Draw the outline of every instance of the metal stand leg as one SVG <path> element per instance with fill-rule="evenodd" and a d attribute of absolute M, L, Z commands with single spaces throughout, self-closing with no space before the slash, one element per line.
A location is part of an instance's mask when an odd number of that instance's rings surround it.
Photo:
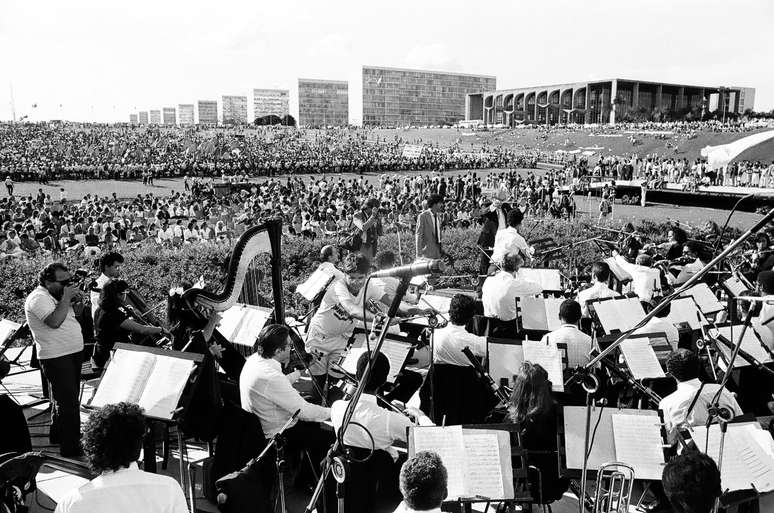
<path fill-rule="evenodd" d="M 581 478 L 579 504 L 579 512 L 584 513 L 584 508 L 586 496 L 589 446 L 591 415 L 592 395 L 587 392 L 586 407 L 585 432 L 584 437 L 584 454 Z"/>
<path fill-rule="evenodd" d="M 284 475 L 287 465 L 284 457 L 285 441 L 283 437 L 278 437 L 275 442 L 276 456 L 276 465 L 278 477 L 280 505 L 281 505 L 281 513 L 286 513 L 286 503 L 285 490 Z"/>
<path fill-rule="evenodd" d="M 183 438 L 182 432 L 179 426 L 177 428 L 177 436 L 179 456 L 179 464 L 180 482 L 181 486 L 185 491 L 186 487 L 186 480 L 185 463 L 187 459 L 187 452 L 185 442 Z"/>

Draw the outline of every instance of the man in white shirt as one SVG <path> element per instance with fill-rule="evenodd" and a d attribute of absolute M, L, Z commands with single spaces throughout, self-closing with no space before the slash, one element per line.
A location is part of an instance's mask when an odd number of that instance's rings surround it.
<path fill-rule="evenodd" d="M 417 512 L 430 513 L 440 513 L 442 504 L 448 495 L 447 483 L 448 479 L 448 473 L 439 455 L 431 451 L 421 451 L 402 465 L 399 482 L 401 494 L 404 499 L 394 513 L 413 513 Z"/>
<path fill-rule="evenodd" d="M 415 424 L 408 416 L 380 406 L 376 400 L 380 389 L 385 383 L 390 370 L 390 364 L 388 359 L 381 351 L 374 360 L 368 381 L 354 411 L 351 421 L 357 424 L 350 424 L 343 437 L 344 444 L 353 451 L 358 459 L 369 456 L 371 450 L 377 451 L 373 456 L 375 465 L 361 466 L 355 463 L 346 482 L 345 494 L 349 511 L 386 511 L 394 508 L 400 500 L 400 496 L 397 485 L 399 468 L 396 464 L 399 454 L 392 445 L 396 442 L 406 442 L 407 428 Z M 350 404 L 349 400 L 340 400 L 333 403 L 331 410 L 331 419 L 337 434 L 341 429 L 346 410 Z M 365 352 L 358 358 L 356 376 L 361 381 L 373 353 Z M 433 424 L 419 409 L 408 407 L 404 410 L 423 425 Z"/>
<path fill-rule="evenodd" d="M 589 353 L 592 348 L 592 341 L 590 336 L 580 331 L 578 324 L 581 318 L 581 308 L 578 302 L 567 298 L 560 306 L 559 315 L 559 320 L 563 323 L 561 327 L 543 336 L 542 342 L 555 347 L 559 344 L 566 344 L 568 360 L 568 367 L 573 368 L 586 365 L 589 360 Z"/>
<path fill-rule="evenodd" d="M 100 268 L 101 274 L 96 280 L 96 288 L 93 288 L 90 292 L 92 318 L 94 318 L 99 305 L 99 301 L 102 288 L 110 281 L 119 278 L 121 267 L 124 262 L 123 256 L 116 252 L 108 252 L 100 257 Z"/>
<path fill-rule="evenodd" d="M 473 318 L 475 310 L 475 302 L 471 297 L 457 293 L 450 301 L 449 322 L 446 326 L 435 331 L 433 342 L 433 361 L 437 364 L 445 364 L 466 367 L 471 366 L 470 360 L 461 352 L 465 347 L 469 348 L 474 355 L 482 357 L 486 355 L 487 347 L 486 337 L 474 335 L 466 330 L 465 326 Z"/>
<path fill-rule="evenodd" d="M 675 280 L 673 285 L 677 286 L 684 283 L 703 268 L 705 267 L 705 262 L 709 262 L 710 256 L 707 251 L 703 249 L 699 242 L 689 241 L 684 247 L 684 252 L 687 257 L 694 259 L 693 261 L 685 265 Z"/>
<path fill-rule="evenodd" d="M 577 296 L 577 300 L 581 307 L 583 317 L 589 317 L 588 302 L 595 299 L 608 298 L 621 296 L 617 292 L 609 288 L 607 284 L 610 274 L 610 266 L 605 262 L 599 261 L 592 264 L 592 277 L 595 283 L 590 287 L 579 292 Z"/>
<path fill-rule="evenodd" d="M 524 215 L 518 208 L 512 208 L 507 215 L 508 227 L 496 233 L 492 258 L 492 262 L 496 265 L 501 265 L 507 253 L 515 252 L 519 252 L 528 266 L 531 259 L 529 246 L 523 236 L 518 233 L 518 229 L 522 223 Z"/>
<path fill-rule="evenodd" d="M 614 251 L 614 258 L 616 262 L 622 268 L 632 276 L 631 289 L 639 298 L 642 302 L 649 302 L 653 299 L 654 295 L 660 295 L 661 291 L 661 271 L 651 267 L 652 263 L 652 256 L 645 254 L 641 254 L 636 257 L 636 263 L 632 264 L 621 255 Z"/>
<path fill-rule="evenodd" d="M 670 442 L 677 441 L 678 431 L 682 430 L 686 425 L 691 426 L 705 425 L 709 415 L 709 408 L 715 396 L 720 389 L 720 385 L 712 383 L 703 383 L 698 379 L 700 366 L 699 360 L 696 354 L 686 349 L 678 349 L 669 356 L 666 365 L 668 373 L 677 381 L 677 390 L 671 394 L 663 398 L 659 404 L 659 408 L 663 413 L 665 425 Z M 721 389 L 719 397 L 719 405 L 729 411 L 732 418 L 743 414 L 733 394 L 725 389 Z"/>
<path fill-rule="evenodd" d="M 48 265 L 38 274 L 39 285 L 27 296 L 24 307 L 26 319 L 35 341 L 37 353 L 44 374 L 50 385 L 52 404 L 50 439 L 51 443 L 60 445 L 60 455 L 68 457 L 80 456 L 80 408 L 79 399 L 83 344 L 81 326 L 74 315 L 82 311 L 83 307 L 77 287 L 71 284 L 73 277 L 64 264 L 56 262 Z"/>
<path fill-rule="evenodd" d="M 90 482 L 66 494 L 57 504 L 56 513 L 90 513 L 94 512 L 123 513 L 147 512 L 152 513 L 187 513 L 188 509 L 182 488 L 173 477 L 141 471 L 137 466 L 146 426 L 145 418 L 139 406 L 123 402 L 104 406 L 91 414 L 84 428 L 83 439 L 86 456 L 90 466 L 101 474 Z"/>
<path fill-rule="evenodd" d="M 276 435 L 296 411 L 300 411 L 297 418 L 285 432 L 284 437 L 288 446 L 295 449 L 307 449 L 315 463 L 321 462 L 334 438 L 330 432 L 321 429 L 319 422 L 330 419 L 330 409 L 307 402 L 292 385 L 301 375 L 297 370 L 285 376 L 281 366 L 288 361 L 290 355 L 289 330 L 286 326 L 274 324 L 265 326 L 258 335 L 254 348 L 256 352 L 248 358 L 240 374 L 239 383 L 241 405 L 243 410 L 255 414 L 260 420 L 263 432 L 255 436 L 263 436 L 268 439 Z"/>
<path fill-rule="evenodd" d="M 487 277 L 482 287 L 482 299 L 484 310 L 484 315 L 493 319 L 490 323 L 489 335 L 502 338 L 514 338 L 518 325 L 518 312 L 516 298 L 538 295 L 543 290 L 540 284 L 523 279 L 517 274 L 524 261 L 518 251 L 513 251 L 505 255 L 502 265 L 502 269 L 493 276 Z"/>

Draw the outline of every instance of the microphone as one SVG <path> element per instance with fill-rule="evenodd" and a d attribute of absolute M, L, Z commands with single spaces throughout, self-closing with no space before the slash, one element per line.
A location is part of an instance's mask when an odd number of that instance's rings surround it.
<path fill-rule="evenodd" d="M 444 271 L 444 264 L 440 259 L 417 262 L 407 265 L 376 271 L 369 276 L 372 278 L 379 278 L 394 277 L 403 278 L 421 275 L 434 274 L 440 273 Z"/>

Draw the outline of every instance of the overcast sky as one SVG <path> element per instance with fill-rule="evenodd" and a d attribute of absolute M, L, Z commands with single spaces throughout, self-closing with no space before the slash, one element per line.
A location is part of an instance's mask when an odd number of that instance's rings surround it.
<path fill-rule="evenodd" d="M 515 87 L 615 77 L 705 85 L 734 85 L 756 87 L 756 110 L 774 109 L 774 2 L 767 0 L 624 0 L 456 1 L 392 0 L 387 2 L 298 0 L 252 1 L 221 0 L 215 1 L 134 0 L 127 2 L 72 0 L 0 0 L 0 120 L 11 120 L 11 88 L 18 117 L 28 114 L 31 120 L 50 119 L 128 121 L 129 113 L 209 99 L 221 100 L 221 95 L 246 95 L 252 117 L 252 88 L 289 88 L 292 114 L 297 114 L 297 78 L 349 80 L 350 120 L 361 121 L 361 66 L 366 65 L 415 68 L 495 75 L 498 88 Z"/>

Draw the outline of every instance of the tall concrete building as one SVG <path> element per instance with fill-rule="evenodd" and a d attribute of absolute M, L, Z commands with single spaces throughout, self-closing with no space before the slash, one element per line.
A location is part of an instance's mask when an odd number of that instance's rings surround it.
<path fill-rule="evenodd" d="M 468 94 L 466 101 L 466 120 L 478 120 L 488 124 L 502 124 L 510 127 L 523 122 L 545 124 L 568 123 L 614 123 L 618 121 L 631 121 L 697 119 L 705 113 L 715 110 L 712 105 L 727 103 L 730 112 L 739 112 L 749 97 L 754 98 L 754 89 L 743 88 L 674 84 L 614 78 L 600 81 L 588 81 L 502 90 L 489 90 Z"/>
<path fill-rule="evenodd" d="M 142 125 L 148 125 L 149 120 L 147 111 L 140 111 L 139 114 L 139 124 Z"/>
<path fill-rule="evenodd" d="M 190 126 L 194 124 L 194 104 L 179 104 L 178 106 L 179 124 L 182 126 Z"/>
<path fill-rule="evenodd" d="M 380 67 L 362 66 L 363 94 L 363 126 L 386 126 L 391 127 L 411 125 L 429 125 L 452 124 L 465 118 L 466 94 L 496 88 L 496 78 L 492 76 Z"/>
<path fill-rule="evenodd" d="M 129 123 L 133 125 L 137 125 L 138 123 L 138 115 L 136 114 L 130 114 L 129 117 Z"/>
<path fill-rule="evenodd" d="M 161 124 L 161 111 L 159 110 L 150 110 L 150 115 L 149 120 L 150 124 L 154 125 L 158 125 Z"/>
<path fill-rule="evenodd" d="M 345 126 L 349 124 L 348 103 L 348 82 L 343 81 L 308 79 L 299 79 L 298 84 L 299 117 L 298 124 L 302 126 L 310 126 L 314 127 L 325 126 Z"/>
<path fill-rule="evenodd" d="M 171 125 L 176 125 L 176 112 L 174 107 L 164 107 L 162 110 L 163 124 L 173 126 Z"/>
<path fill-rule="evenodd" d="M 253 119 L 270 115 L 275 115 L 279 117 L 283 117 L 289 114 L 289 91 L 280 89 L 253 89 L 254 112 Z"/>
<path fill-rule="evenodd" d="M 222 98 L 222 104 L 223 124 L 241 125 L 247 123 L 247 96 L 232 96 L 224 95 Z"/>
<path fill-rule="evenodd" d="M 198 124 L 217 125 L 218 121 L 217 108 L 217 101 L 198 100 Z"/>

